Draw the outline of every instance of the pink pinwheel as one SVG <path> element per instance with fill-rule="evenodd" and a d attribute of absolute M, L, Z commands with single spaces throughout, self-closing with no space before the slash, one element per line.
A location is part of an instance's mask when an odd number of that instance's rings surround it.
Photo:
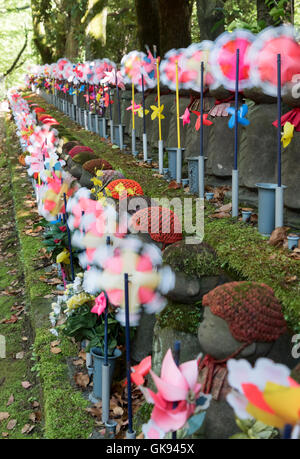
<path fill-rule="evenodd" d="M 116 249 L 104 246 L 99 247 L 96 252 L 94 258 L 94 262 L 100 269 L 95 267 L 85 273 L 85 289 L 91 293 L 95 293 L 105 289 L 111 304 L 119 308 L 116 318 L 123 324 L 125 324 L 125 306 L 124 283 L 124 273 L 128 273 L 130 277 L 129 303 L 130 325 L 134 326 L 138 325 L 142 304 L 145 308 L 147 313 L 151 314 L 162 310 L 166 303 L 165 299 L 159 293 L 166 293 L 174 284 L 174 275 L 168 266 L 161 267 L 161 256 L 156 247 L 149 244 L 144 244 L 136 239 L 129 237 L 118 243 L 118 248 Z"/>
<path fill-rule="evenodd" d="M 185 124 L 190 124 L 190 112 L 188 108 L 186 108 L 184 114 L 180 117 L 183 121 L 183 126 L 187 125 Z"/>
<path fill-rule="evenodd" d="M 247 58 L 247 53 L 255 39 L 254 35 L 250 32 L 245 30 L 237 30 L 231 33 L 225 32 L 216 40 L 210 56 L 210 64 L 215 81 L 211 87 L 216 88 L 222 85 L 227 89 L 232 91 L 235 89 L 236 79 L 236 54 L 238 48 L 239 50 L 239 89 L 242 90 L 249 85 L 249 72 L 250 68 L 248 59 Z"/>
<path fill-rule="evenodd" d="M 120 89 L 125 90 L 125 88 L 123 76 L 120 71 L 117 71 L 117 73 L 115 68 L 114 68 L 110 71 L 106 71 L 104 72 L 105 76 L 101 81 L 101 83 L 105 85 L 109 85 L 116 86 L 116 82 L 118 86 Z"/>
<path fill-rule="evenodd" d="M 106 298 L 104 292 L 103 292 L 95 298 L 95 304 L 91 310 L 92 313 L 96 313 L 99 316 L 105 311 L 107 304 Z"/>
<path fill-rule="evenodd" d="M 196 78 L 196 74 L 195 70 L 188 70 L 186 67 L 185 49 L 181 49 L 177 50 L 173 49 L 168 52 L 165 56 L 160 65 L 160 69 L 161 79 L 162 83 L 169 87 L 170 89 L 175 90 L 176 88 L 176 60 L 178 63 L 178 75 L 179 87 L 185 88 L 189 88 L 190 81 Z"/>
<path fill-rule="evenodd" d="M 196 114 L 197 116 L 196 124 L 195 125 L 195 129 L 198 131 L 200 129 L 201 125 L 201 113 L 197 111 L 193 111 L 192 109 L 192 113 Z M 209 126 L 213 124 L 209 119 L 208 121 L 208 114 L 204 114 L 203 117 L 203 125 Z"/>
<path fill-rule="evenodd" d="M 202 386 L 198 382 L 198 360 L 192 360 L 182 364 L 178 367 L 174 361 L 170 348 L 163 359 L 161 371 L 161 375 L 159 378 L 152 370 L 150 373 L 159 392 L 155 393 L 146 387 L 140 387 L 148 403 L 153 403 L 154 407 L 151 416 L 150 422 L 142 427 L 146 438 L 162 438 L 167 433 L 181 429 L 195 412 L 199 405 L 197 402 L 199 398 L 205 398 L 204 403 L 202 399 L 201 410 L 208 408 L 211 396 L 204 396 L 200 391 Z"/>
<path fill-rule="evenodd" d="M 137 88 L 140 92 L 142 89 L 142 76 L 143 74 L 144 85 L 144 89 L 153 88 L 156 84 L 156 70 L 153 69 L 154 62 L 151 54 L 147 56 L 146 54 L 141 52 L 136 51 L 132 51 L 124 56 L 121 62 L 121 71 L 126 83 L 133 83 Z"/>
<path fill-rule="evenodd" d="M 134 102 L 134 106 L 133 103 L 133 102 L 131 99 L 131 106 L 127 107 L 126 110 L 129 111 L 129 110 L 134 112 L 135 113 L 139 110 L 141 109 L 141 105 L 139 105 Z"/>
<path fill-rule="evenodd" d="M 268 28 L 259 34 L 250 49 L 247 56 L 250 64 L 250 76 L 252 85 L 261 87 L 266 94 L 276 97 L 277 93 L 277 55 L 281 54 L 281 73 L 282 95 L 285 95 L 289 85 L 293 86 L 293 76 L 300 74 L 300 46 L 298 42 L 296 33 L 294 28 L 286 26 L 282 26 L 277 28 Z"/>

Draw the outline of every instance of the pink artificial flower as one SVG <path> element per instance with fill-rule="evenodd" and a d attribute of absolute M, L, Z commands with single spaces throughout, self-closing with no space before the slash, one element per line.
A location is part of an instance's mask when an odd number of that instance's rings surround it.
<path fill-rule="evenodd" d="M 103 292 L 95 298 L 95 304 L 91 310 L 92 313 L 96 313 L 99 316 L 105 311 L 107 304 L 106 298 L 104 292 Z"/>
<path fill-rule="evenodd" d="M 180 117 L 183 121 L 183 126 L 185 126 L 185 124 L 190 124 L 190 112 L 188 108 L 186 108 L 184 114 Z"/>
<path fill-rule="evenodd" d="M 151 438 L 153 438 L 154 432 L 158 432 L 160 436 L 155 438 L 161 438 L 161 432 L 167 433 L 171 431 L 175 431 L 183 427 L 196 408 L 196 401 L 200 395 L 201 384 L 197 383 L 198 375 L 198 365 L 197 360 L 192 360 L 184 363 L 177 367 L 172 355 L 170 348 L 166 354 L 162 364 L 161 375 L 159 378 L 152 370 L 150 373 L 159 392 L 155 393 L 148 388 L 140 387 L 148 403 L 153 403 L 154 406 L 151 417 L 151 425 L 144 429 L 151 431 Z M 176 407 L 174 409 L 174 403 L 176 403 Z"/>

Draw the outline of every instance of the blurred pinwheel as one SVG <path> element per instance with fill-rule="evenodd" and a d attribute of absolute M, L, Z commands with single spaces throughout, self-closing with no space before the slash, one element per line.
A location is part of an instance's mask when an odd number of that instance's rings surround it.
<path fill-rule="evenodd" d="M 186 86 L 191 89 L 198 92 L 200 91 L 201 83 L 201 62 L 205 63 L 204 64 L 204 89 L 211 85 L 214 80 L 211 70 L 210 62 L 209 60 L 211 51 L 213 47 L 214 43 L 208 40 L 205 40 L 200 43 L 194 43 L 184 50 L 185 66 L 186 70 L 190 72 L 189 75 L 189 79 L 186 83 Z"/>
<path fill-rule="evenodd" d="M 95 263 L 98 267 L 93 267 L 84 274 L 84 287 L 87 292 L 96 293 L 105 290 L 112 305 L 119 308 L 116 318 L 125 326 L 125 310 L 124 277 L 125 272 L 129 275 L 129 304 L 130 326 L 137 326 L 139 322 L 142 304 L 145 308 L 146 312 L 150 314 L 158 312 L 164 308 L 166 301 L 161 295 L 167 293 L 174 285 L 175 277 L 169 266 L 161 267 L 162 260 L 160 251 L 156 246 L 149 244 L 143 244 L 140 240 L 130 237 L 123 240 L 117 248 L 106 247 L 98 249 L 95 256 Z"/>
<path fill-rule="evenodd" d="M 256 39 L 250 48 L 247 56 L 250 64 L 250 77 L 252 85 L 256 87 L 261 87 L 266 94 L 277 97 L 277 55 L 281 54 L 281 73 L 282 95 L 286 94 L 289 84 L 292 84 L 293 76 L 300 74 L 300 46 L 297 40 L 295 28 L 287 26 L 281 26 L 276 28 L 271 27 L 261 32 Z"/>
<path fill-rule="evenodd" d="M 125 83 L 134 84 L 140 92 L 142 89 L 142 74 L 143 76 L 144 89 L 153 88 L 156 84 L 155 73 L 156 71 L 152 68 L 155 64 L 153 58 L 152 59 L 144 53 L 136 51 L 131 51 L 130 53 L 124 56 L 121 62 L 121 71 L 124 78 Z"/>
<path fill-rule="evenodd" d="M 238 111 L 238 123 L 242 125 L 247 126 L 251 123 L 250 122 L 249 120 L 245 118 L 248 112 L 248 106 L 247 104 L 243 104 Z M 229 128 L 231 129 L 235 127 L 235 108 L 233 107 L 227 108 L 228 115 L 231 115 L 231 117 L 228 123 Z"/>
<path fill-rule="evenodd" d="M 188 89 L 191 81 L 197 76 L 194 70 L 187 70 L 186 65 L 185 49 L 172 49 L 166 54 L 161 62 L 160 66 L 160 70 L 161 80 L 163 84 L 167 86 L 172 90 L 176 90 L 176 61 L 178 61 L 178 76 L 179 88 L 183 88 Z"/>
<path fill-rule="evenodd" d="M 68 172 L 64 172 L 61 179 L 52 171 L 52 176 L 47 178 L 47 182 L 48 188 L 43 197 L 43 208 L 44 210 L 43 215 L 46 219 L 46 220 L 50 221 L 60 213 L 64 214 L 65 212 L 64 195 L 66 195 L 66 199 L 73 195 L 78 187 L 75 185 L 73 185 L 74 178 Z"/>
<path fill-rule="evenodd" d="M 222 86 L 229 90 L 234 91 L 236 82 L 236 53 L 239 48 L 239 89 L 240 91 L 249 86 L 249 62 L 246 57 L 249 49 L 256 37 L 251 32 L 244 30 L 235 30 L 233 33 L 225 32 L 217 38 L 211 52 L 210 59 L 211 70 L 215 80 L 212 85 L 212 89 Z"/>

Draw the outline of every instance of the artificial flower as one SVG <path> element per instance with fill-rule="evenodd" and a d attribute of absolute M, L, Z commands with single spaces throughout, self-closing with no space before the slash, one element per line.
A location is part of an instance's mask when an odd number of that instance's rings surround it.
<path fill-rule="evenodd" d="M 253 418 L 267 425 L 282 429 L 286 425 L 297 426 L 300 422 L 300 385 L 290 377 L 290 369 L 283 365 L 274 363 L 272 360 L 261 358 L 256 361 L 254 368 L 245 360 L 229 360 L 227 364 L 228 370 L 228 382 L 233 389 L 231 393 L 227 396 L 227 400 L 234 410 L 237 416 L 241 419 Z"/>
<path fill-rule="evenodd" d="M 289 122 L 286 122 L 284 126 L 284 129 L 282 135 L 281 141 L 283 145 L 284 148 L 286 148 L 291 142 L 294 135 L 294 129 L 295 129 L 294 125 Z"/>
<path fill-rule="evenodd" d="M 99 317 L 105 310 L 107 305 L 106 297 L 103 291 L 102 293 L 95 298 L 95 304 L 91 310 L 92 313 L 96 313 Z"/>
<path fill-rule="evenodd" d="M 61 263 L 70 264 L 70 254 L 68 250 L 66 249 L 65 248 L 62 252 L 57 255 L 56 259 L 56 263 Z"/>
<path fill-rule="evenodd" d="M 183 121 L 183 126 L 185 126 L 185 124 L 190 124 L 190 112 L 188 108 L 186 108 L 184 114 L 180 117 Z"/>
<path fill-rule="evenodd" d="M 156 118 L 161 119 L 161 120 L 165 118 L 166 117 L 162 114 L 164 107 L 164 105 L 161 105 L 160 107 L 153 105 L 152 104 L 150 108 L 153 110 L 151 111 L 153 111 L 151 115 L 151 119 L 154 120 Z"/>

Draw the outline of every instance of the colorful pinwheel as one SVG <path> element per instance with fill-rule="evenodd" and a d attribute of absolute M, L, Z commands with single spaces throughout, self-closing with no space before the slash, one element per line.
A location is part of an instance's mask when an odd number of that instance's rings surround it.
<path fill-rule="evenodd" d="M 290 370 L 286 366 L 274 363 L 272 360 L 261 358 L 256 361 L 254 368 L 245 360 L 229 360 L 227 364 L 228 370 L 228 381 L 233 390 L 227 397 L 227 400 L 234 410 L 237 416 L 241 419 L 246 419 L 253 418 L 264 423 L 264 424 L 282 429 L 287 425 L 295 426 L 295 432 L 300 430 L 296 427 L 300 423 L 300 385 L 290 377 Z"/>
<path fill-rule="evenodd" d="M 248 106 L 247 104 L 243 104 L 238 111 L 238 123 L 242 125 L 247 126 L 251 123 L 250 122 L 249 120 L 245 118 L 248 112 Z M 231 117 L 228 123 L 229 128 L 231 129 L 235 127 L 235 108 L 233 107 L 227 108 L 228 115 L 231 115 Z"/>
<path fill-rule="evenodd" d="M 150 314 L 161 311 L 164 307 L 166 303 L 160 293 L 166 293 L 174 284 L 174 275 L 169 267 L 161 267 L 162 260 L 160 251 L 156 246 L 149 244 L 144 244 L 136 238 L 125 238 L 116 249 L 104 246 L 97 250 L 94 258 L 94 262 L 100 269 L 93 267 L 88 271 L 85 272 L 84 281 L 85 291 L 97 293 L 99 291 L 105 290 L 108 296 L 110 304 L 119 308 L 116 318 L 125 326 L 124 272 L 129 275 L 129 300 L 130 326 L 137 326 L 139 321 L 141 309 L 141 304 L 145 306 L 146 311 Z"/>
<path fill-rule="evenodd" d="M 291 142 L 294 135 L 294 125 L 289 122 L 287 122 L 286 124 L 285 122 L 284 129 L 282 135 L 281 141 L 282 143 L 284 148 L 286 148 Z"/>
<path fill-rule="evenodd" d="M 286 94 L 288 86 L 292 83 L 293 76 L 300 74 L 300 46 L 297 40 L 295 28 L 287 26 L 281 26 L 276 28 L 269 28 L 260 33 L 250 48 L 248 54 L 248 58 L 250 66 L 250 77 L 252 85 L 256 87 L 261 87 L 265 94 L 276 97 L 277 95 L 277 55 L 281 54 L 281 82 L 282 86 L 281 91 L 282 95 Z"/>
<path fill-rule="evenodd" d="M 197 111 L 192 110 L 192 114 L 193 113 L 197 115 L 196 125 L 195 123 L 195 129 L 198 131 L 200 129 L 201 123 L 201 113 Z M 203 125 L 210 126 L 213 124 L 209 119 L 208 121 L 208 114 L 204 114 L 203 117 Z"/>
<path fill-rule="evenodd" d="M 156 105 L 151 105 L 150 108 L 152 109 L 151 120 L 155 120 L 157 118 L 161 119 L 161 120 L 165 118 L 165 117 L 162 113 L 164 108 L 164 104 L 163 103 L 160 107 L 154 106 Z"/>
<path fill-rule="evenodd" d="M 239 89 L 240 91 L 249 86 L 249 63 L 247 59 L 247 53 L 255 38 L 253 34 L 245 30 L 236 30 L 232 33 L 226 32 L 219 36 L 216 40 L 210 56 L 211 69 L 215 80 L 212 86 L 212 90 L 222 85 L 227 89 L 232 91 L 235 90 L 236 78 L 236 52 L 239 48 Z"/>

